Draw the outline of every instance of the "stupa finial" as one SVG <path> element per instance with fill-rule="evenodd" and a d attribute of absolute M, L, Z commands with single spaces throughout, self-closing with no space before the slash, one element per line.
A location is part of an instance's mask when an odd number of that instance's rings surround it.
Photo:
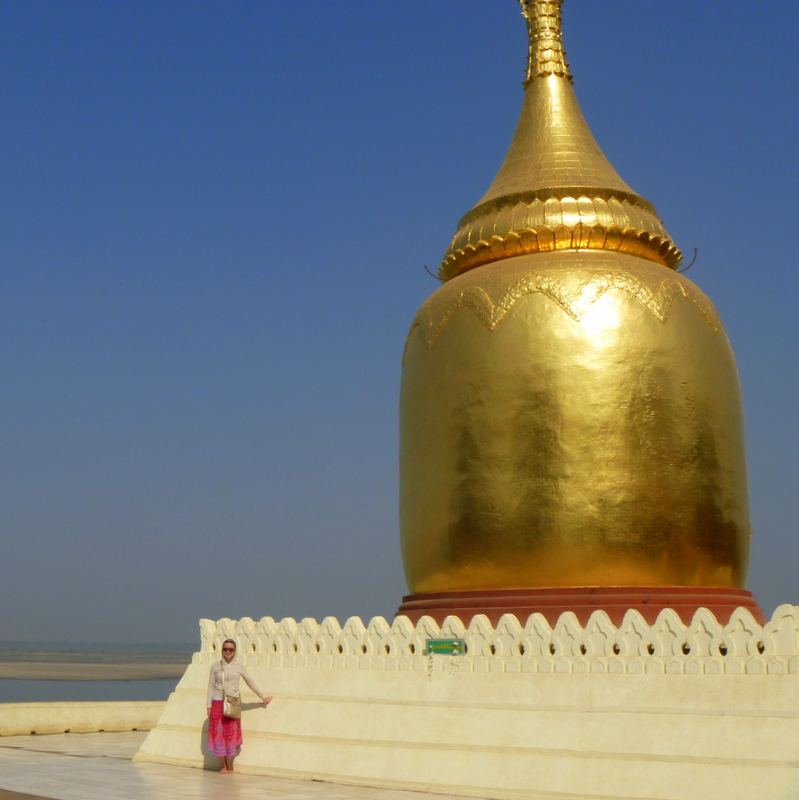
<path fill-rule="evenodd" d="M 563 0 L 519 0 L 522 7 L 522 13 L 527 21 L 529 40 L 529 49 L 526 85 L 537 78 L 553 75 L 565 78 L 574 83 L 566 61 L 562 43 L 561 8 Z"/>
<path fill-rule="evenodd" d="M 439 269 L 438 276 L 446 281 L 474 268 L 518 255 L 556 250 L 602 250 L 626 252 L 675 269 L 681 263 L 681 253 L 665 230 L 654 207 L 623 181 L 598 146 L 579 108 L 562 44 L 561 11 L 563 0 L 519 0 L 529 30 L 529 58 L 524 101 L 516 131 L 503 164 L 485 195 L 462 219 Z"/>

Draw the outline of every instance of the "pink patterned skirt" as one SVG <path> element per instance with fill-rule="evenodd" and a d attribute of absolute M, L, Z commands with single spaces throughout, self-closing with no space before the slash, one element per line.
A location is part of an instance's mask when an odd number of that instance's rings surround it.
<path fill-rule="evenodd" d="M 211 753 L 218 757 L 233 756 L 237 755 L 237 750 L 242 744 L 241 720 L 223 716 L 222 712 L 223 704 L 222 700 L 214 700 L 212 703 L 208 729 L 207 746 Z"/>

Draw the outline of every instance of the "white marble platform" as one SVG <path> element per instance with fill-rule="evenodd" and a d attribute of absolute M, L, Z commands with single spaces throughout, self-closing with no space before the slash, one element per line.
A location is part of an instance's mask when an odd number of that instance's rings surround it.
<path fill-rule="evenodd" d="M 628 611 L 617 627 L 603 611 L 595 611 L 584 626 L 568 611 L 552 626 L 539 614 L 522 621 L 505 614 L 494 627 L 486 617 L 476 616 L 467 623 L 450 616 L 440 625 L 423 616 L 414 626 L 407 618 L 335 621 L 253 619 L 201 621 L 202 645 L 135 758 L 136 762 L 200 767 L 213 761 L 204 750 L 208 672 L 225 638 L 232 638 L 255 681 L 275 698 L 266 710 L 244 686 L 242 724 L 245 743 L 236 769 L 253 776 L 327 781 L 410 792 L 424 792 L 515 800 L 799 800 L 799 607 L 785 605 L 763 626 L 745 609 L 737 609 L 723 625 L 705 608 L 684 623 L 672 609 L 663 609 L 651 625 L 636 611 Z M 425 655 L 429 639 L 462 639 L 464 654 Z"/>
<path fill-rule="evenodd" d="M 397 800 L 422 800 L 430 795 L 414 792 L 385 790 L 366 787 L 238 774 L 223 777 L 217 773 L 198 769 L 145 763 L 133 763 L 131 759 L 143 742 L 147 732 L 106 733 L 0 737 L 0 799 L 4 790 L 57 800 L 208 800 Z M 460 800 L 454 796 L 435 795 L 440 800 Z"/>

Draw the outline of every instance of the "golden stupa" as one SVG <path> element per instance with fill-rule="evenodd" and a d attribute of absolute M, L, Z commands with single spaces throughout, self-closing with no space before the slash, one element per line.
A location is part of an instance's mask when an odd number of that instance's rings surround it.
<path fill-rule="evenodd" d="M 747 572 L 750 531 L 741 392 L 732 350 L 712 302 L 678 270 L 682 257 L 652 206 L 621 179 L 597 145 L 578 107 L 561 41 L 561 1 L 521 0 L 531 40 L 522 114 L 504 162 L 486 194 L 462 220 L 438 271 L 443 284 L 423 305 L 412 324 L 404 354 L 401 399 L 401 544 L 411 598 L 450 593 L 605 587 L 713 588 L 742 594 Z"/>

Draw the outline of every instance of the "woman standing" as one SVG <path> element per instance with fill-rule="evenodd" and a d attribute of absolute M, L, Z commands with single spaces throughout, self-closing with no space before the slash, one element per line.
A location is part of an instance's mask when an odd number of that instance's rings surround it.
<path fill-rule="evenodd" d="M 207 696 L 207 711 L 209 722 L 207 744 L 209 750 L 221 760 L 220 774 L 229 774 L 233 772 L 233 759 L 242 743 L 241 719 L 223 716 L 223 700 L 225 695 L 240 699 L 240 679 L 243 678 L 252 691 L 262 699 L 265 707 L 273 698 L 262 694 L 242 663 L 236 660 L 236 643 L 228 638 L 222 645 L 222 659 L 211 666 Z"/>

